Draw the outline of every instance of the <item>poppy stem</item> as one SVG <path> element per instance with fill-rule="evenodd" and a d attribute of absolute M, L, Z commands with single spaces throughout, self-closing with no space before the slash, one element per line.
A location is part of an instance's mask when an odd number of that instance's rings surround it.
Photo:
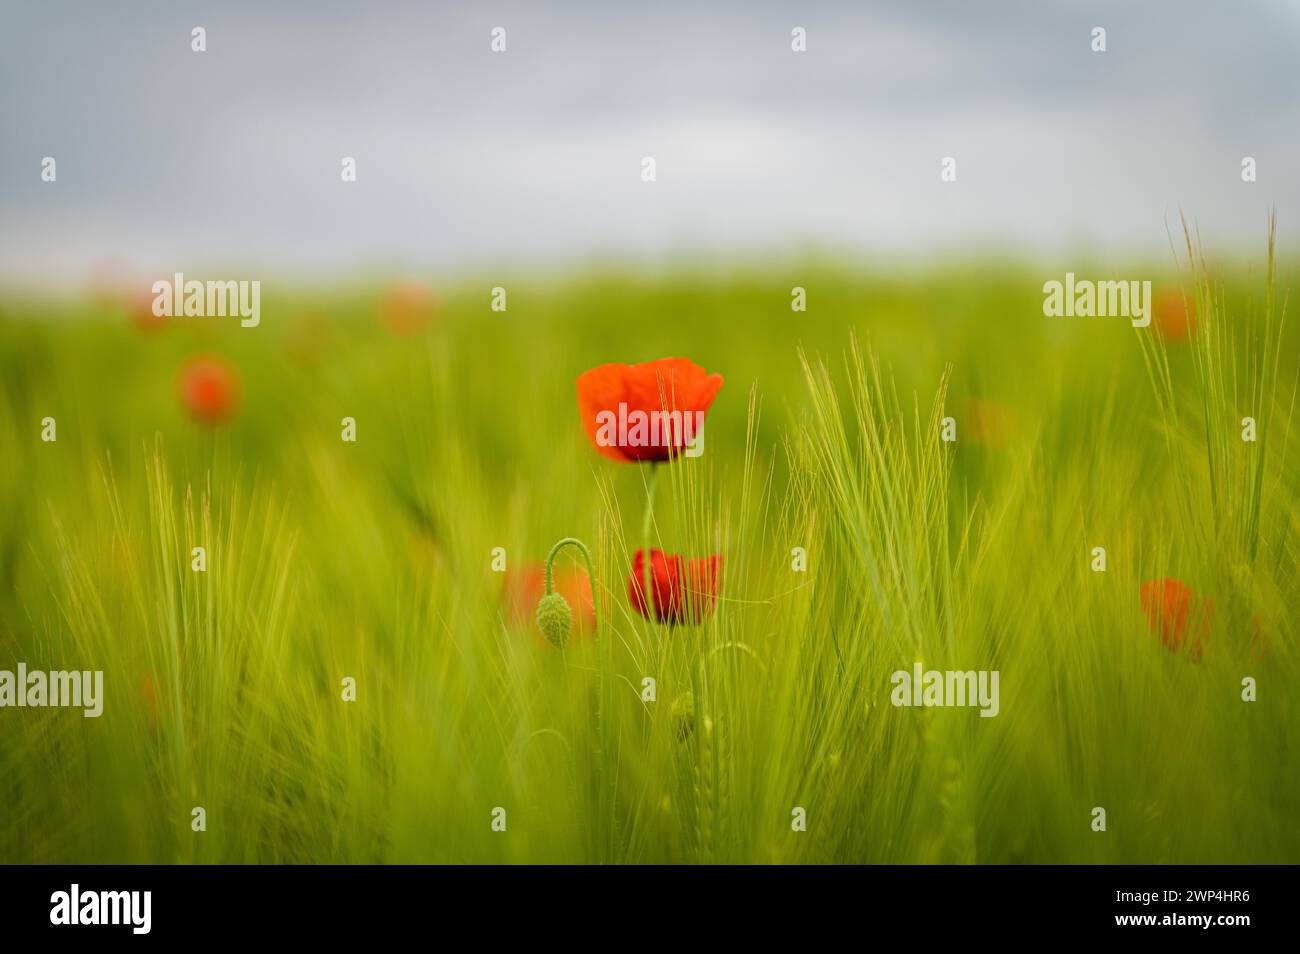
<path fill-rule="evenodd" d="M 658 466 L 656 461 L 651 461 L 646 487 L 646 505 L 643 517 L 641 537 L 644 542 L 645 552 L 642 574 L 643 596 L 646 609 L 646 617 L 651 623 L 655 622 L 656 611 L 650 586 L 652 575 L 652 561 L 651 554 L 653 543 L 651 536 L 653 520 L 653 502 Z"/>
<path fill-rule="evenodd" d="M 597 634 L 599 633 L 600 624 L 596 583 L 592 558 L 587 545 L 578 538 L 567 537 L 558 541 L 551 549 L 546 560 L 545 571 L 545 595 L 550 595 L 553 591 L 553 563 L 560 550 L 569 545 L 576 546 L 582 552 L 588 573 L 592 596 L 593 615 Z"/>

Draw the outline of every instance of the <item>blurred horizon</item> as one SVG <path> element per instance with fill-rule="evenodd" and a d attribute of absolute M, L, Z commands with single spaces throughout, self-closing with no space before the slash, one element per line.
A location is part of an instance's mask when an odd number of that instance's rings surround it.
<path fill-rule="evenodd" d="M 824 3 L 810 10 L 772 3 L 592 10 L 572 1 L 541 8 L 523 3 L 358 6 L 330 0 L 298 14 L 247 3 L 22 6 L 0 13 L 0 285 L 68 288 L 105 274 L 291 275 L 303 280 L 431 271 L 438 274 L 596 265 L 618 268 L 802 257 L 817 250 L 884 263 L 989 256 L 1030 261 L 1170 261 L 1169 240 L 1181 241 L 1180 212 L 1218 252 L 1252 254 L 1264 247 L 1269 210 L 1276 208 L 1283 251 L 1296 236 L 1297 182 L 1282 172 L 1300 163 L 1300 74 L 1292 65 L 1300 40 L 1300 6 L 1267 0 L 1244 7 L 1208 3 L 1041 5 L 1019 0 L 976 8 L 953 2 Z M 1258 182 L 1242 183 L 1239 162 L 1248 154 L 1258 161 Z M 1091 27 L 1107 28 L 1107 53 L 1090 51 Z M 658 182 L 641 182 L 641 157 L 656 157 Z M 957 158 L 958 182 L 939 181 L 944 156 Z M 342 157 L 357 158 L 357 182 L 340 182 Z M 490 52 L 490 30 L 507 29 L 507 53 Z M 57 159 L 57 183 L 40 181 L 43 156 Z M 189 49 L 193 26 L 207 29 L 207 52 Z M 807 30 L 807 53 L 791 52 L 790 30 Z"/>

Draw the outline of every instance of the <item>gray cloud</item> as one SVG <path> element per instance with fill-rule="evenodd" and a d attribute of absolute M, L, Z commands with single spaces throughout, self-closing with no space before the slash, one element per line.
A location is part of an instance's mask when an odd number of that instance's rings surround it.
<path fill-rule="evenodd" d="M 1287 235 L 1300 194 L 1290 173 L 1300 159 L 1300 72 L 1293 67 L 1300 26 L 1295 6 L 1267 1 L 1170 3 L 665 3 L 623 8 L 585 3 L 269 4 L 10 4 L 0 16 L 0 268 L 9 277 L 78 275 L 106 258 L 161 269 L 219 263 L 325 272 L 388 265 L 441 269 L 498 263 L 560 261 L 600 254 L 653 258 L 686 247 L 738 252 L 830 243 L 871 254 L 931 255 L 1000 243 L 1039 254 L 1083 246 L 1120 253 L 1165 249 L 1165 224 L 1184 208 L 1220 248 L 1261 241 L 1267 209 L 1276 204 Z M 361 181 L 345 187 L 337 178 L 342 155 L 357 156 Z M 510 31 L 507 55 L 489 53 L 487 31 L 498 24 Z M 1238 163 L 1248 153 L 1260 161 L 1260 182 L 1241 184 Z M 1087 35 L 1094 24 L 1108 29 L 1109 52 L 1091 54 Z M 39 161 L 48 154 L 59 160 L 58 184 L 39 182 Z M 939 183 L 939 158 L 958 157 L 959 183 Z M 639 182 L 642 155 L 657 157 L 659 183 Z M 789 29 L 807 27 L 809 52 L 790 53 Z M 208 29 L 209 52 L 189 52 L 189 29 Z"/>

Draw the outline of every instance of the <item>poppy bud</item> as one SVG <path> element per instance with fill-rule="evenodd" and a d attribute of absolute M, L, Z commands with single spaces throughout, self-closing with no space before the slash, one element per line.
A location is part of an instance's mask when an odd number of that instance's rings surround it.
<path fill-rule="evenodd" d="M 557 648 L 564 649 L 569 641 L 573 619 L 572 610 L 565 598 L 558 592 L 552 592 L 543 596 L 537 605 L 536 618 L 538 626 L 547 639 Z"/>
<path fill-rule="evenodd" d="M 575 546 L 582 552 L 587 568 L 590 591 L 594 596 L 595 577 L 590 552 L 585 544 L 577 538 L 567 537 L 557 542 L 551 549 L 546 561 L 545 576 L 545 594 L 538 603 L 536 617 L 538 626 L 550 643 L 563 650 L 568 644 L 573 624 L 573 613 L 567 600 L 554 588 L 553 563 L 559 551 L 567 546 Z M 598 631 L 599 623 L 593 599 L 592 608 L 593 622 Z"/>

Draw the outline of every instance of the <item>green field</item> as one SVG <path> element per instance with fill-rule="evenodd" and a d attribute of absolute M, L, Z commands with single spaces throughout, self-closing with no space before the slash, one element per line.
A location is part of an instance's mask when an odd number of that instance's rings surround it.
<path fill-rule="evenodd" d="M 1129 271 L 1193 302 L 1197 332 L 1180 342 L 1122 320 L 1044 318 L 1042 284 L 1060 271 L 989 263 L 900 272 L 832 259 L 444 282 L 436 316 L 404 335 L 376 318 L 379 284 L 320 291 L 264 280 L 261 326 L 182 317 L 145 332 L 113 304 L 0 298 L 0 668 L 104 670 L 104 714 L 94 719 L 70 708 L 0 708 L 0 862 L 435 862 L 1050 863 L 1300 862 L 1300 684 L 1295 646 L 1300 592 L 1300 430 L 1296 430 L 1297 334 L 1283 304 L 1300 277 L 1281 257 L 1273 295 L 1263 243 L 1257 255 L 1203 273 L 1175 260 Z M 723 376 L 702 458 L 658 465 L 649 503 L 650 468 L 597 455 L 578 419 L 574 379 L 594 365 L 682 355 Z M 570 535 L 594 553 L 601 631 L 558 651 L 502 598 L 506 580 Z M 651 625 L 628 605 L 630 555 L 646 544 L 689 556 L 722 554 L 722 590 L 702 625 Z M 1000 672 L 1000 712 L 891 706 L 891 673 L 920 661 L 927 668 Z M 1207 643 L 1170 651 L 1143 613 L 1142 583 L 1174 577 L 1214 603 Z M 190 419 L 177 396 L 177 370 L 195 354 L 218 354 L 241 378 L 240 408 L 217 427 Z M 509 285 L 508 311 L 490 311 L 488 288 Z M 808 289 L 808 311 L 791 312 L 793 285 Z M 207 571 L 191 570 L 192 547 L 206 547 Z M 939 440 L 945 416 L 956 419 L 957 441 Z M 1257 419 L 1257 441 L 1241 440 L 1244 416 Z M 358 440 L 341 441 L 341 419 L 351 416 Z M 42 441 L 43 418 L 55 418 L 58 440 Z M 1257 681 L 1257 701 L 1242 701 L 1244 677 Z M 1091 569 L 1096 546 L 1106 548 L 1106 572 Z"/>

